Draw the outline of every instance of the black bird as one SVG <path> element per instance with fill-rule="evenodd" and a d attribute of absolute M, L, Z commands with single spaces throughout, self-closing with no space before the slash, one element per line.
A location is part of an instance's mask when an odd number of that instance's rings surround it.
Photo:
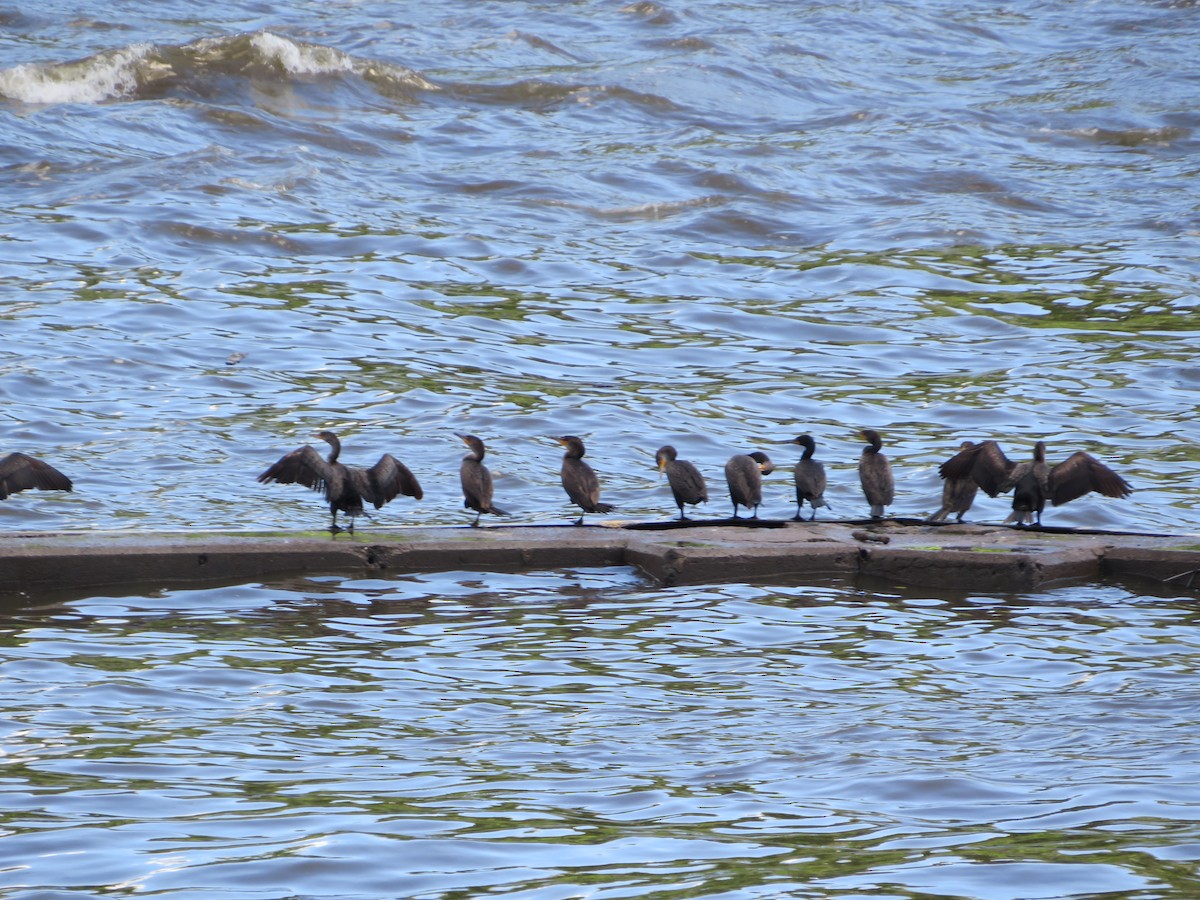
<path fill-rule="evenodd" d="M 73 483 L 69 478 L 50 465 L 38 459 L 19 452 L 14 452 L 0 459 L 0 500 L 4 500 L 10 495 L 29 489 L 72 491 Z"/>
<path fill-rule="evenodd" d="M 477 515 L 472 525 L 477 526 L 483 513 L 487 513 L 500 516 L 509 516 L 507 512 L 493 505 L 494 488 L 492 475 L 483 462 L 486 451 L 483 441 L 474 435 L 455 434 L 471 449 L 470 453 L 463 457 L 460 469 L 460 479 L 464 497 L 464 507 L 476 511 Z"/>
<path fill-rule="evenodd" d="M 554 439 L 566 449 L 563 458 L 561 472 L 562 484 L 571 501 L 582 509 L 584 513 L 608 513 L 614 510 L 613 506 L 599 502 L 599 482 L 595 472 L 583 459 L 586 451 L 581 439 L 574 436 L 562 436 Z M 584 517 L 582 513 L 575 524 L 582 524 Z"/>
<path fill-rule="evenodd" d="M 342 511 L 350 520 L 349 533 L 354 534 L 354 517 L 366 514 L 363 504 L 364 499 L 378 509 L 401 494 L 421 500 L 423 492 L 417 480 L 409 469 L 392 455 L 385 453 L 370 469 L 338 463 L 341 445 L 334 432 L 322 431 L 315 435 L 330 444 L 332 448 L 327 459 L 323 459 L 317 450 L 308 444 L 285 455 L 258 477 L 260 483 L 297 483 L 324 493 L 332 515 L 330 530 L 335 535 L 342 530 L 337 524 L 337 513 Z"/>
<path fill-rule="evenodd" d="M 684 504 L 696 505 L 708 500 L 707 486 L 703 477 L 696 467 L 690 462 L 677 459 L 677 451 L 673 446 L 665 445 L 656 452 L 656 461 L 659 472 L 666 474 L 675 502 L 679 509 L 680 519 L 685 521 Z"/>
<path fill-rule="evenodd" d="M 861 436 L 870 443 L 864 449 L 860 458 L 858 469 L 863 492 L 869 504 L 872 518 L 882 518 L 886 507 L 894 501 L 894 480 L 889 460 L 881 451 L 882 439 L 876 431 L 868 429 L 860 432 Z"/>
<path fill-rule="evenodd" d="M 824 497 L 827 481 L 824 465 L 813 458 L 815 450 L 815 443 L 811 435 L 803 434 L 786 443 L 796 444 L 804 448 L 802 456 L 795 466 L 794 475 L 797 509 L 794 521 L 802 521 L 802 508 L 805 501 L 809 502 L 812 508 L 812 514 L 809 521 L 814 521 L 818 507 L 830 507 Z"/>
<path fill-rule="evenodd" d="M 960 452 L 939 467 L 939 474 L 948 479 L 970 477 L 990 496 L 1014 490 L 1013 511 L 1004 523 L 1038 524 L 1047 499 L 1055 506 L 1064 504 L 1094 491 L 1108 497 L 1125 498 L 1132 492 L 1131 486 L 1111 469 L 1087 453 L 1079 450 L 1052 467 L 1045 462 L 1045 442 L 1036 442 L 1031 461 L 1016 463 L 1007 458 L 996 441 L 988 440 Z"/>
<path fill-rule="evenodd" d="M 757 451 L 748 454 L 737 454 L 730 458 L 725 466 L 725 474 L 733 506 L 733 519 L 739 519 L 737 513 L 739 505 L 744 506 L 752 512 L 751 519 L 757 519 L 757 510 L 762 501 L 762 476 L 773 472 L 774 466 L 765 453 Z"/>
<path fill-rule="evenodd" d="M 962 522 L 964 515 L 971 507 L 977 494 L 980 485 L 969 475 L 944 479 L 941 506 L 937 512 L 930 517 L 929 522 L 942 522 L 952 513 L 957 514 L 957 522 Z M 964 441 L 960 446 L 960 452 L 967 451 L 975 446 L 972 441 Z"/>

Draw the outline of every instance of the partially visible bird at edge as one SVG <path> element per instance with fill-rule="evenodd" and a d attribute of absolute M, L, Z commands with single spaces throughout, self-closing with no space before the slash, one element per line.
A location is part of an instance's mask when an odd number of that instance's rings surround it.
<path fill-rule="evenodd" d="M 464 499 L 464 508 L 474 510 L 477 514 L 472 526 L 478 526 L 482 514 L 486 513 L 499 516 L 509 516 L 506 511 L 493 505 L 494 484 L 491 473 L 483 461 L 486 451 L 484 442 L 475 435 L 455 434 L 471 451 L 463 457 L 460 469 L 460 478 Z"/>
<path fill-rule="evenodd" d="M 323 493 L 332 514 L 330 530 L 335 536 L 343 529 L 337 523 L 337 515 L 341 511 L 349 520 L 348 532 L 353 535 L 355 517 L 366 515 L 364 501 L 369 502 L 377 510 L 401 494 L 420 500 L 423 496 L 422 488 L 411 471 L 391 454 L 384 453 L 375 465 L 369 468 L 347 465 L 338 461 L 342 444 L 332 431 L 322 431 L 315 435 L 332 446 L 327 459 L 323 458 L 314 447 L 306 445 L 283 456 L 257 478 L 260 483 L 296 483 Z"/>
<path fill-rule="evenodd" d="M 44 461 L 20 452 L 13 452 L 0 459 L 0 500 L 4 500 L 12 494 L 31 489 L 64 491 L 69 492 L 73 490 L 73 482 L 65 475 Z"/>
<path fill-rule="evenodd" d="M 680 520 L 687 520 L 684 510 L 685 504 L 695 505 L 708 500 L 707 486 L 702 475 L 691 462 L 677 459 L 677 450 L 672 445 L 665 445 L 656 452 L 656 460 L 658 471 L 666 474 L 675 503 L 678 507 Z"/>

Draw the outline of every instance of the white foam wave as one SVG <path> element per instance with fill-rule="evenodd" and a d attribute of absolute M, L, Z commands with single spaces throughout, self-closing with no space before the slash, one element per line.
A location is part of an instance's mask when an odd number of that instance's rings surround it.
<path fill-rule="evenodd" d="M 269 32 L 259 32 L 252 37 L 251 44 L 267 62 L 279 65 L 283 70 L 291 74 L 306 75 L 330 74 L 353 71 L 355 67 L 351 57 L 338 50 L 317 45 L 303 45 Z"/>
<path fill-rule="evenodd" d="M 287 78 L 347 74 L 357 75 L 383 89 L 414 90 L 433 90 L 437 87 L 404 67 L 357 60 L 352 56 L 334 48 L 300 42 L 266 31 L 256 33 L 207 38 L 177 47 L 159 47 L 149 44 L 136 44 L 72 62 L 53 64 L 26 64 L 0 70 L 0 98 L 30 104 L 92 103 L 134 97 L 161 79 L 174 78 L 185 85 L 192 80 L 204 80 L 215 74 Z"/>
<path fill-rule="evenodd" d="M 0 71 L 0 96 L 28 104 L 91 103 L 135 94 L 137 89 L 140 69 L 154 48 L 148 44 L 136 44 L 77 61 L 60 64 L 24 64 Z"/>

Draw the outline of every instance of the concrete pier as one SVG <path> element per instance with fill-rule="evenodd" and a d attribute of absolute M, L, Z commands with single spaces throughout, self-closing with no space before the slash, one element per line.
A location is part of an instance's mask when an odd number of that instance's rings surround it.
<path fill-rule="evenodd" d="M 1072 532 L 975 525 L 931 525 L 914 521 L 886 520 L 882 522 L 759 522 L 757 527 L 726 523 L 612 523 L 584 526 L 444 527 L 361 530 L 356 536 L 319 534 L 103 533 L 16 534 L 0 536 L 0 595 L 34 601 L 45 596 L 228 584 L 307 574 L 359 574 L 373 577 L 454 570 L 514 571 L 626 565 L 636 567 L 665 586 L 737 581 L 761 582 L 877 578 L 896 586 L 925 587 L 942 591 L 1025 592 L 1065 579 L 1097 581 L 1109 578 L 1135 578 L 1156 586 L 1155 593 L 1200 594 L 1200 534 L 1164 535 Z"/>

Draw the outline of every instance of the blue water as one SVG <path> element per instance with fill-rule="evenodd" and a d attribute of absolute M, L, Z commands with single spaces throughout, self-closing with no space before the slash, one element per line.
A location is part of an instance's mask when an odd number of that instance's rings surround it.
<path fill-rule="evenodd" d="M 669 442 L 709 477 L 713 516 L 727 513 L 719 472 L 730 454 L 762 447 L 776 459 L 762 513 L 791 515 L 789 437 L 812 432 L 830 475 L 830 516 L 866 514 L 855 471 L 862 427 L 881 431 L 899 481 L 892 514 L 928 515 L 941 498 L 936 467 L 966 439 L 997 438 L 1015 459 L 1044 439 L 1052 462 L 1080 448 L 1106 461 L 1135 487 L 1127 502 L 1091 496 L 1047 511 L 1046 524 L 1195 533 L 1200 406 L 1197 7 L 1189 2 L 946 3 L 244 3 L 12 3 L 0 12 L 0 451 L 36 454 L 75 479 L 73 494 L 27 491 L 0 503 L 0 531 L 313 530 L 328 521 L 319 496 L 254 477 L 323 427 L 339 432 L 351 463 L 394 453 L 422 480 L 424 501 L 396 500 L 359 528 L 469 523 L 457 485 L 462 431 L 486 440 L 499 503 L 523 523 L 574 518 L 559 484 L 557 434 L 580 434 L 618 518 L 651 520 L 675 512 L 652 455 Z M 620 570 L 377 581 L 318 580 L 74 601 L 35 596 L 0 619 L 1 752 L 0 891 L 7 897 L 145 894 L 179 897 L 521 897 L 1196 897 L 1198 884 L 1195 604 L 1120 585 L 1069 585 L 1032 597 L 904 595 L 846 585 L 656 588 Z M 979 500 L 969 519 L 1000 522 L 1009 510 L 1004 498 Z"/>
<path fill-rule="evenodd" d="M 1194 601 L 1148 600 L 1117 586 L 1075 587 L 1019 597 L 863 591 L 841 586 L 659 589 L 619 569 L 483 577 L 470 573 L 383 580 L 328 579 L 90 600 L 9 615 L 0 632 L 0 680 L 6 776 L 0 781 L 0 891 L 7 897 L 87 896 L 420 898 L 713 897 L 1192 897 L 1200 890 L 1200 747 L 1195 728 L 1199 643 Z"/>
<path fill-rule="evenodd" d="M 831 472 L 830 502 L 841 516 L 865 512 L 854 472 L 863 426 L 881 430 L 901 481 L 893 513 L 918 516 L 938 507 L 937 465 L 964 439 L 998 438 L 1015 459 L 1045 438 L 1053 462 L 1080 448 L 1103 458 L 1137 489 L 1128 503 L 1085 498 L 1048 516 L 1055 524 L 1175 530 L 1194 527 L 1197 291 L 1196 76 L 1186 64 L 1200 32 L 1195 6 L 1180 3 L 956 4 L 469 4 L 448 8 L 324 2 L 281 5 L 20 4 L 0 13 L 0 270 L 6 287 L 0 367 L 4 447 L 45 457 L 77 480 L 76 496 L 25 495 L 0 507 L 0 525 L 30 528 L 286 528 L 321 524 L 320 503 L 300 488 L 255 485 L 254 476 L 324 426 L 344 435 L 347 460 L 370 463 L 386 450 L 406 461 L 426 486 L 427 501 L 389 506 L 380 523 L 461 522 L 455 431 L 475 431 L 489 443 L 499 502 L 527 521 L 562 521 L 571 513 L 557 481 L 558 433 L 584 436 L 606 499 L 631 518 L 661 515 L 671 502 L 652 469 L 654 448 L 671 441 L 715 482 L 728 455 L 811 431 Z M 785 476 L 768 486 L 767 513 L 789 509 Z M 979 506 L 977 519 L 998 522 L 1007 512 L 1003 498 Z"/>

